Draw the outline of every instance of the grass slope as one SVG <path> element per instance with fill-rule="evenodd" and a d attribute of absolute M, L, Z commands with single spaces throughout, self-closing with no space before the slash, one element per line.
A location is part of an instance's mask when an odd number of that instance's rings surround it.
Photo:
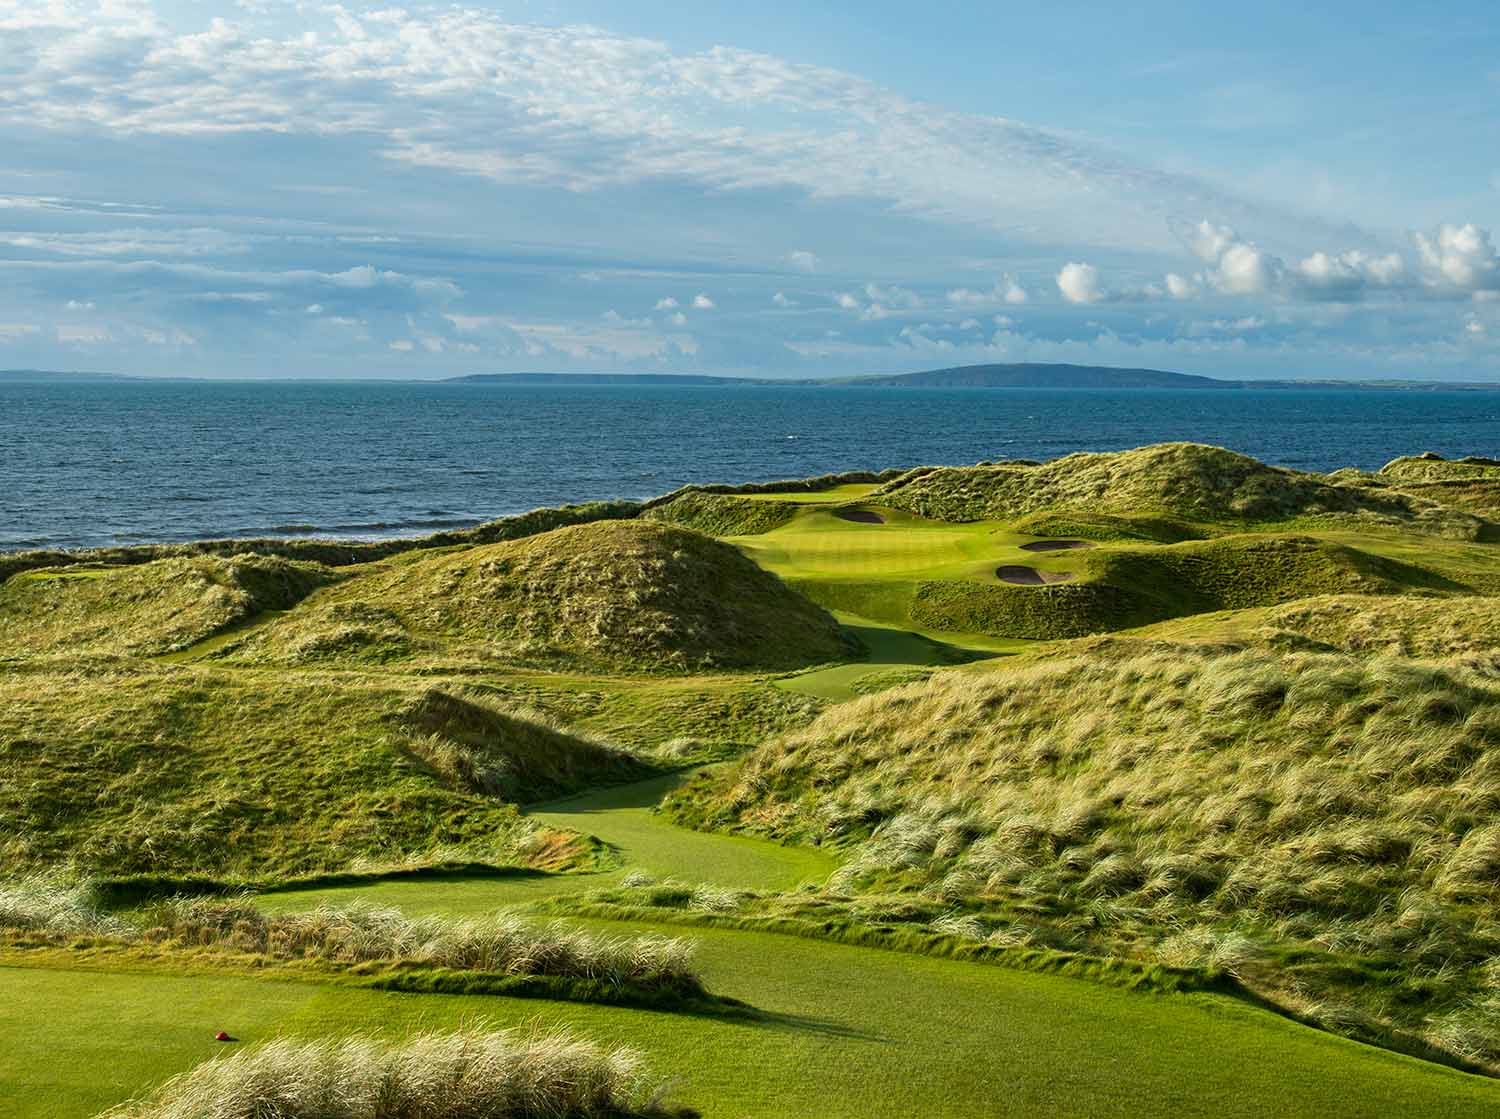
<path fill-rule="evenodd" d="M 1494 791 L 1500 781 L 1500 685 L 1458 664 L 1257 653 L 1218 657 L 1179 650 L 1129 657 L 1108 647 L 1094 654 L 992 670 L 954 673 L 830 709 L 810 726 L 763 745 L 728 779 L 694 785 L 669 802 L 685 821 L 846 848 L 853 859 L 840 884 L 855 891 L 923 890 L 972 911 L 974 936 L 1179 962 L 1227 960 L 1254 986 L 1338 1028 L 1386 1040 L 1390 1030 L 1461 1056 L 1500 1064 L 1500 832 Z"/>
<path fill-rule="evenodd" d="M 120 569 L 72 567 L 41 569 L 19 574 L 0 584 L 0 659 L 42 654 L 89 652 L 150 655 L 177 651 L 266 611 L 289 609 L 317 588 L 336 580 L 336 573 L 320 565 L 252 555 L 225 557 L 207 556 L 165 559 Z"/>
<path fill-rule="evenodd" d="M 451 860 L 495 863 L 565 861 L 573 853 L 567 845 L 534 833 L 500 797 L 524 800 L 637 776 L 646 769 L 639 760 L 590 737 L 567 733 L 505 700 L 418 680 L 248 672 L 104 662 L 55 666 L 46 661 L 0 674 L 0 857 L 11 869 L 72 864 L 100 874 L 273 878 L 367 865 Z"/>
<path fill-rule="evenodd" d="M 848 650 L 832 618 L 726 544 L 682 528 L 639 521 L 613 521 L 561 529 L 513 542 L 377 565 L 319 596 L 307 610 L 292 612 L 253 634 L 233 651 L 236 660 L 301 664 L 327 659 L 395 660 L 422 644 L 463 642 L 494 661 L 627 672 L 679 672 L 708 669 L 784 669 L 841 658 Z"/>

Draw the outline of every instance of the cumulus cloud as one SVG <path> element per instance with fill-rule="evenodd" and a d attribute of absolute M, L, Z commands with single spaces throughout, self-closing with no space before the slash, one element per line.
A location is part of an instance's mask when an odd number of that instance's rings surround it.
<path fill-rule="evenodd" d="M 817 272 L 821 262 L 817 255 L 810 251 L 804 250 L 794 250 L 788 254 L 788 259 L 794 269 L 808 273 Z"/>
<path fill-rule="evenodd" d="M 1100 286 L 1100 277 L 1097 268 L 1089 264 L 1080 262 L 1071 262 L 1064 265 L 1056 277 L 1057 286 L 1064 299 L 1073 304 L 1086 304 L 1098 302 L 1106 297 Z"/>
<path fill-rule="evenodd" d="M 861 305 L 858 299 L 850 293 L 846 292 L 842 292 L 834 295 L 833 300 L 838 307 L 845 310 L 859 310 Z"/>
<path fill-rule="evenodd" d="M 798 301 L 794 300 L 781 291 L 777 291 L 772 297 L 772 303 L 776 306 L 782 308 L 794 307 L 799 305 Z"/>
<path fill-rule="evenodd" d="M 1431 234 L 1417 234 L 1415 238 L 1428 283 L 1437 286 L 1449 286 L 1462 292 L 1471 292 L 1500 290 L 1500 261 L 1489 232 L 1471 223 L 1460 226 L 1444 224 Z"/>
<path fill-rule="evenodd" d="M 687 316 L 682 311 L 677 311 L 668 318 L 668 322 L 672 325 L 678 327 L 686 326 L 688 322 Z"/>
<path fill-rule="evenodd" d="M 14 341 L 23 337 L 40 334 L 40 327 L 36 324 L 30 323 L 0 322 L 0 342 Z"/>
<path fill-rule="evenodd" d="M 658 299 L 655 305 L 654 309 L 660 311 L 677 309 L 679 305 L 678 301 L 673 297 L 669 296 Z"/>
<path fill-rule="evenodd" d="M 715 302 L 706 294 L 700 293 L 693 298 L 692 307 L 699 310 L 713 310 L 716 306 Z"/>
<path fill-rule="evenodd" d="M 865 294 L 873 302 L 897 308 L 910 309 L 921 308 L 924 304 L 923 299 L 916 293 L 910 290 L 896 285 L 882 286 L 872 282 L 865 286 Z"/>

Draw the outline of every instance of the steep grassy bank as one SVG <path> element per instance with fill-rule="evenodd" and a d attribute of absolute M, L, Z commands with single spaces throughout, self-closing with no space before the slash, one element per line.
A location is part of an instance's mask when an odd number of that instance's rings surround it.
<path fill-rule="evenodd" d="M 1500 1062 L 1500 988 L 1491 962 L 1500 952 L 1500 844 L 1494 789 L 1500 785 L 1500 684 L 1461 664 L 1256 653 L 1221 656 L 1175 652 L 1126 658 L 1103 649 L 1099 654 L 986 672 L 953 673 L 831 709 L 805 729 L 765 744 L 730 778 L 690 787 L 668 803 L 679 820 L 843 848 L 852 859 L 840 883 L 855 895 L 915 891 L 951 902 L 979 938 L 1179 961 L 1220 960 L 1256 988 L 1337 1027 L 1377 1038 L 1392 1028 L 1463 1056 Z"/>

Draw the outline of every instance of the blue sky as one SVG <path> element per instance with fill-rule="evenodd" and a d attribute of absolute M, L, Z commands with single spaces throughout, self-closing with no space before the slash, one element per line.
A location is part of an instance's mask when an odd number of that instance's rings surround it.
<path fill-rule="evenodd" d="M 1500 378 L 1500 23 L 1482 3 L 1156 4 L 669 4 L 656 0 L 392 6 L 265 0 L 0 0 L 0 365 L 204 376 L 432 377 L 505 370 L 595 370 L 813 375 L 906 370 L 991 361 L 1078 361 L 1240 376 Z"/>

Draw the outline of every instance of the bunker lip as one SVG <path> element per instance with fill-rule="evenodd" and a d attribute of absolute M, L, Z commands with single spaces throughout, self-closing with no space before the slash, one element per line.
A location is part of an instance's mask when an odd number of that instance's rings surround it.
<path fill-rule="evenodd" d="M 857 509 L 839 509 L 834 511 L 834 515 L 840 519 L 856 523 L 869 524 L 886 524 L 886 519 L 879 513 L 871 510 Z"/>
<path fill-rule="evenodd" d="M 1074 539 L 1050 539 L 1048 540 L 1040 540 L 1020 545 L 1021 550 L 1035 553 L 1094 548 L 1093 542 Z"/>
<path fill-rule="evenodd" d="M 1016 585 L 1033 586 L 1070 581 L 1075 577 L 1072 572 L 1062 572 L 1040 571 L 1034 568 L 1017 565 L 1003 565 L 995 569 L 995 574 L 1001 581 Z"/>

